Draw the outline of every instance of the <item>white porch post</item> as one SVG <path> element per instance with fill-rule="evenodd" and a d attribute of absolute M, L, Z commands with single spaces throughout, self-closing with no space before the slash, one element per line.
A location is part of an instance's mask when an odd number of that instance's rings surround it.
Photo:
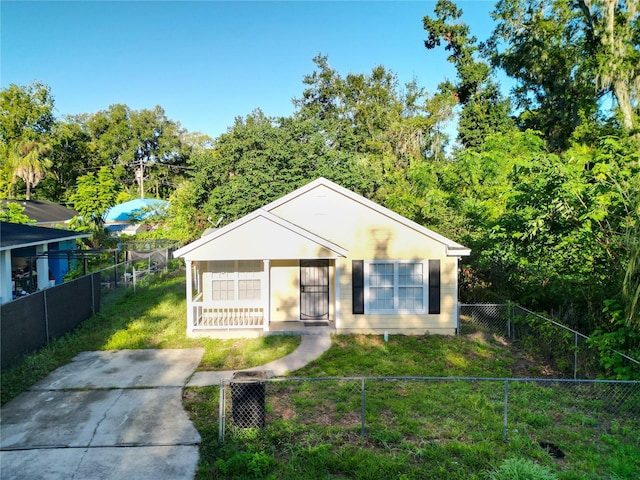
<path fill-rule="evenodd" d="M 185 260 L 186 270 L 186 289 L 187 311 L 187 333 L 192 333 L 194 329 L 194 318 L 193 299 L 192 284 L 193 286 L 192 269 L 192 261 Z"/>
<path fill-rule="evenodd" d="M 334 278 L 335 286 L 334 290 L 335 300 L 335 327 L 337 331 L 341 326 L 341 311 L 340 304 L 341 306 L 340 289 L 340 274 L 339 263 L 340 259 L 336 258 L 334 262 Z"/>
<path fill-rule="evenodd" d="M 265 331 L 269 331 L 270 317 L 270 260 L 263 260 L 264 271 L 263 274 L 263 279 L 261 287 L 261 293 L 263 300 L 264 317 L 263 324 L 264 322 L 263 329 Z"/>
<path fill-rule="evenodd" d="M 37 287 L 40 291 L 49 287 L 49 268 L 48 255 L 38 256 L 36 261 L 37 279 Z M 48 244 L 44 244 L 36 246 L 36 254 L 46 253 L 48 250 Z"/>
<path fill-rule="evenodd" d="M 11 255 L 11 250 L 5 250 L 0 252 L 0 304 L 6 303 L 12 300 L 12 288 Z"/>
<path fill-rule="evenodd" d="M 459 329 L 460 327 L 459 323 L 460 319 L 460 314 L 458 293 L 459 287 L 459 267 L 460 257 L 456 257 L 455 270 L 454 294 L 453 295 L 454 305 L 455 327 L 455 335 L 460 333 Z"/>

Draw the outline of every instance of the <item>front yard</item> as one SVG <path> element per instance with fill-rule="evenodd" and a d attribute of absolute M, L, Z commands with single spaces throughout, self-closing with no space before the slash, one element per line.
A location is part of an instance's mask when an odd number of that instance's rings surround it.
<path fill-rule="evenodd" d="M 504 380 L 542 371 L 500 339 L 480 333 L 470 337 L 414 337 L 392 336 L 387 343 L 379 336 L 334 336 L 333 345 L 321 358 L 294 374 L 301 379 L 266 384 L 266 428 L 229 431 L 224 444 L 218 443 L 219 387 L 186 388 L 183 401 L 202 437 L 197 479 L 347 479 L 500 478 L 498 468 L 506 464 L 548 475 L 530 478 L 591 479 L 636 479 L 640 470 L 640 419 L 611 407 L 636 402 L 636 413 L 640 404 L 639 387 L 629 391 L 610 389 L 602 392 L 547 383 L 513 382 L 510 387 L 508 442 L 502 440 Z M 84 323 L 81 327 L 2 372 L 2 404 L 84 350 L 203 347 L 207 352 L 198 370 L 234 370 L 266 363 L 294 351 L 301 340 L 297 337 L 278 336 L 249 340 L 186 339 L 185 331 L 184 277 L 169 278 L 104 305 L 102 312 Z M 414 380 L 401 378 L 372 380 L 368 377 L 493 377 L 492 381 Z M 553 455 L 540 442 L 551 442 L 563 453 Z M 361 412 L 365 398 L 365 434 L 362 438 Z M 331 381 L 313 381 L 309 379 L 333 377 Z"/>

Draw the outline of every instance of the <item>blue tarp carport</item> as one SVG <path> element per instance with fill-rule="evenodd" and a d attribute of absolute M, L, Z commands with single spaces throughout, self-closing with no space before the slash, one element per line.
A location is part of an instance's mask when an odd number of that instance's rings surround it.
<path fill-rule="evenodd" d="M 163 200 L 153 199 L 136 199 L 116 205 L 107 211 L 105 219 L 106 222 L 123 222 L 127 221 L 134 222 L 138 222 L 150 216 L 163 212 L 169 206 L 169 202 Z"/>

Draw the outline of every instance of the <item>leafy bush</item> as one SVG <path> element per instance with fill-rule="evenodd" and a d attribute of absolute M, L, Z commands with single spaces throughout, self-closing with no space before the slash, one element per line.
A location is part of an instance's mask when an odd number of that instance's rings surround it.
<path fill-rule="evenodd" d="M 227 460 L 219 459 L 215 462 L 216 468 L 224 475 L 228 475 L 232 478 L 252 478 L 256 479 L 269 478 L 267 475 L 276 463 L 274 458 L 263 452 L 237 452 Z"/>
<path fill-rule="evenodd" d="M 557 480 L 558 476 L 547 467 L 539 465 L 527 459 L 521 458 L 511 458 L 503 461 L 499 467 L 486 475 L 489 480 Z"/>
<path fill-rule="evenodd" d="M 606 373 L 606 378 L 614 378 L 620 380 L 631 380 L 640 379 L 640 367 L 636 364 L 615 352 L 623 352 L 632 358 L 640 358 L 640 332 L 626 323 L 623 307 L 616 301 L 605 301 L 604 313 L 610 317 L 609 330 L 597 329 L 591 334 L 590 345 L 594 346 L 599 352 L 600 365 Z"/>

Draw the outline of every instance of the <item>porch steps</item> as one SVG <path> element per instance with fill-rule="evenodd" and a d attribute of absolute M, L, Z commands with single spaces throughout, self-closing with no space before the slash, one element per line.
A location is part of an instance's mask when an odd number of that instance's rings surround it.
<path fill-rule="evenodd" d="M 303 323 L 305 327 L 326 327 L 330 325 L 330 322 L 327 320 L 305 320 L 301 322 Z"/>
<path fill-rule="evenodd" d="M 286 321 L 282 322 L 271 322 L 269 325 L 270 328 L 268 332 L 263 332 L 267 335 L 315 335 L 332 334 L 336 333 L 335 326 L 332 322 L 324 322 L 320 324 L 310 325 L 300 321 Z"/>

